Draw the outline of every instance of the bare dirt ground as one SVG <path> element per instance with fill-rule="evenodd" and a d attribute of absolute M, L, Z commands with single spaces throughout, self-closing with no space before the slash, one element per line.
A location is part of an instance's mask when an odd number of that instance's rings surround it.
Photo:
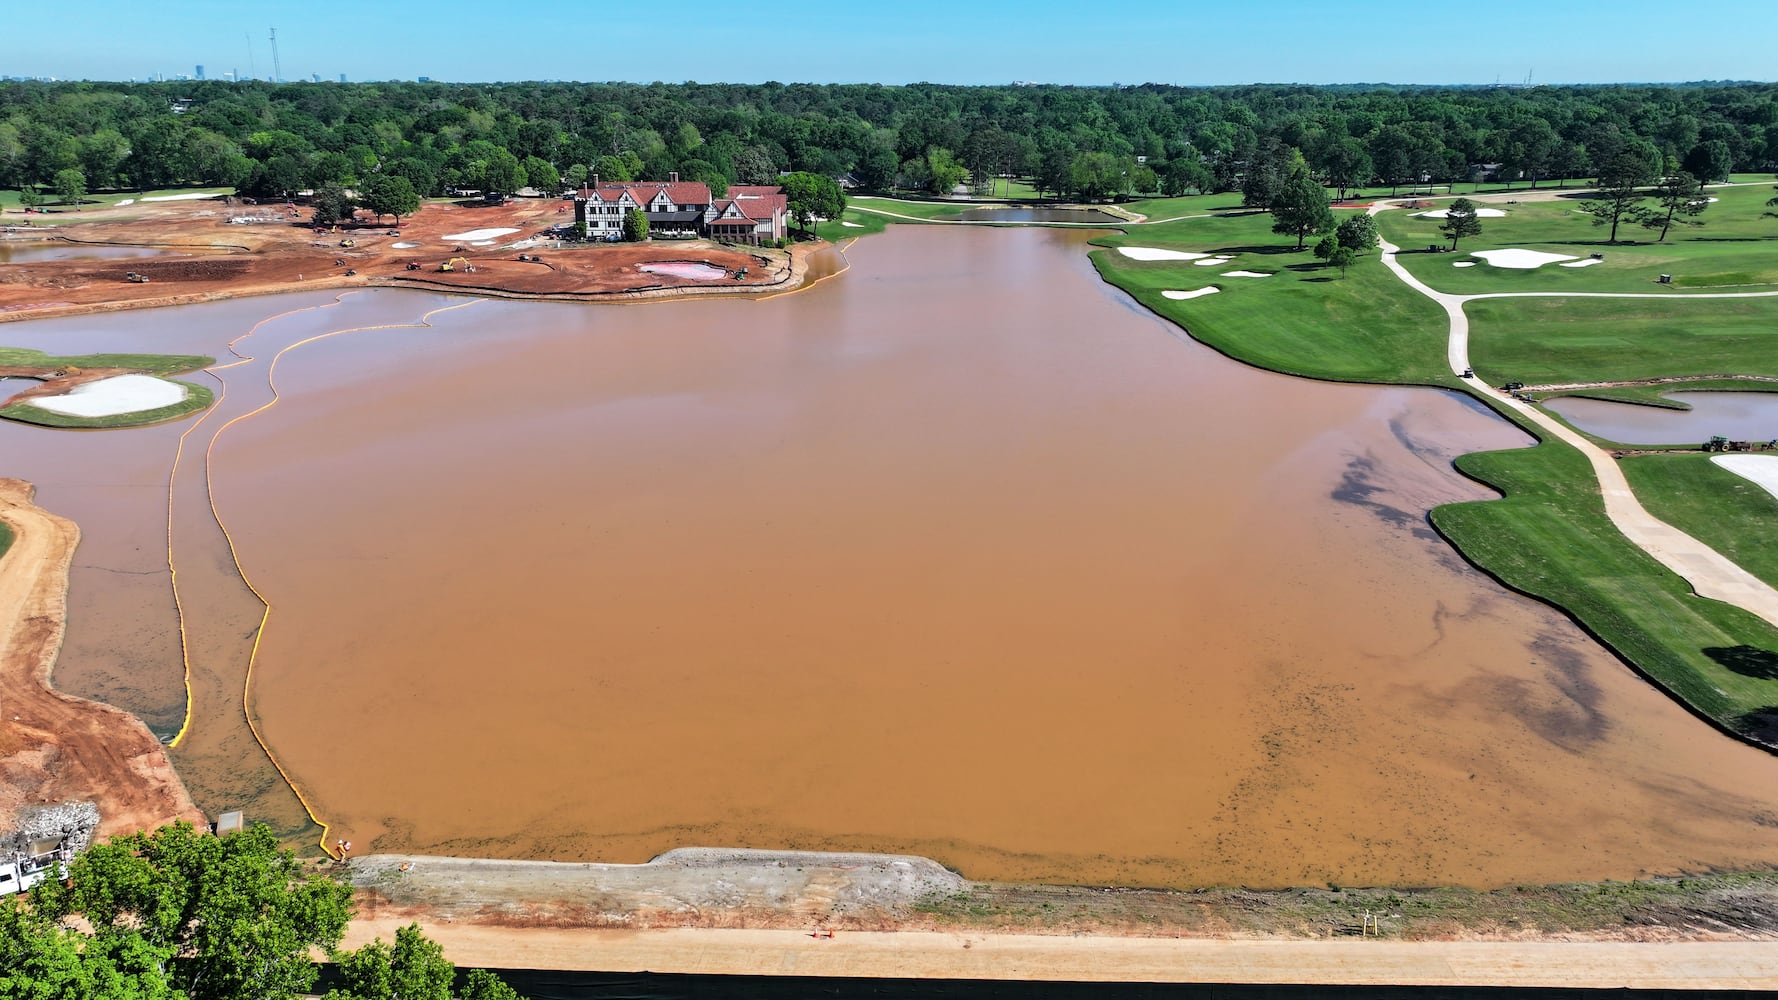
<path fill-rule="evenodd" d="M 347 945 L 357 945 L 418 919 L 459 964 L 612 971 L 1130 981 L 1277 982 L 1756 988 L 1778 987 L 1778 877 L 1768 875 L 1512 889 L 1486 893 L 1461 890 L 1144 890 L 970 882 L 929 860 L 907 856 L 680 849 L 642 865 L 503 862 L 393 855 L 353 859 L 343 873 L 360 891 Z"/>
<path fill-rule="evenodd" d="M 62 315 L 300 290 L 388 285 L 461 290 L 477 294 L 579 300 L 697 294 L 756 294 L 788 290 L 802 282 L 808 256 L 825 244 L 797 246 L 791 250 L 735 247 L 703 241 L 573 245 L 559 250 L 543 237 L 549 228 L 572 220 L 569 201 L 523 198 L 504 205 L 436 202 L 396 226 L 365 221 L 319 233 L 307 223 L 309 209 L 192 200 L 33 216 L 28 227 L 17 213 L 6 214 L 0 238 L 15 248 L 43 242 L 166 247 L 169 256 L 0 262 L 0 320 Z M 646 273 L 638 264 L 670 261 L 705 262 L 745 276 L 708 281 Z M 478 229 L 516 229 L 485 247 L 445 237 Z M 229 216 L 275 216 L 277 221 L 247 225 L 229 224 Z M 475 270 L 438 271 L 440 263 L 462 256 Z M 126 280 L 130 271 L 149 277 L 145 284 Z M 538 242 L 513 249 L 501 248 L 534 239 Z"/>
<path fill-rule="evenodd" d="M 204 822 L 158 742 L 138 719 L 118 709 L 57 692 L 50 687 L 52 669 L 64 632 L 68 571 L 79 537 L 77 526 L 32 504 L 33 487 L 18 480 L 0 479 L 0 518 L 14 530 L 13 544 L 0 559 L 0 825 L 6 824 L 19 808 L 46 802 L 92 800 L 102 815 L 101 836 L 134 832 L 181 819 Z"/>

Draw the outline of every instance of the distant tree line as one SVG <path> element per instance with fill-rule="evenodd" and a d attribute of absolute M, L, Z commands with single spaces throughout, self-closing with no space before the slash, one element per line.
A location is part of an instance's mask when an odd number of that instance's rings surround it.
<path fill-rule="evenodd" d="M 193 81 L 155 84 L 8 82 L 0 85 L 0 187 L 49 189 L 77 199 L 81 192 L 210 184 L 265 198 L 333 185 L 361 192 L 389 178 L 403 178 L 418 198 L 469 188 L 499 194 L 530 186 L 549 191 L 589 180 L 663 179 L 673 171 L 722 191 L 730 184 L 774 183 L 782 171 L 854 176 L 864 189 L 948 192 L 968 180 L 984 190 L 998 177 L 1029 178 L 1040 192 L 1088 200 L 1135 194 L 1241 191 L 1249 204 L 1267 208 L 1298 172 L 1341 195 L 1372 182 L 1396 188 L 1471 180 L 1479 164 L 1493 165 L 1500 179 L 1529 186 L 1601 178 L 1634 159 L 1651 181 L 1680 167 L 1701 182 L 1778 165 L 1778 84 L 1715 84 L 1510 88 L 1421 88 L 1365 86 L 1123 87 L 871 85 L 292 83 Z M 175 97 L 192 99 L 185 113 L 173 112 Z"/>

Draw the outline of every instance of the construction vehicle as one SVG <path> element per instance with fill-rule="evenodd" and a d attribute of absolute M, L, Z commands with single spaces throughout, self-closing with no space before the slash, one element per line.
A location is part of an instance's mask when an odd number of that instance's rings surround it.
<path fill-rule="evenodd" d="M 406 264 L 405 269 L 409 271 L 417 271 L 422 269 L 421 265 L 417 262 L 411 261 Z"/>
<path fill-rule="evenodd" d="M 355 240 L 349 239 L 344 239 L 339 242 L 339 246 L 343 248 L 351 248 L 355 247 Z"/>
<path fill-rule="evenodd" d="M 1717 435 L 1713 437 L 1703 445 L 1702 451 L 1706 452 L 1722 452 L 1727 450 L 1729 442 L 1726 436 Z"/>
<path fill-rule="evenodd" d="M 131 271 L 126 273 L 126 280 L 133 283 L 147 283 L 151 280 L 147 275 L 137 272 Z"/>
<path fill-rule="evenodd" d="M 465 257 L 458 256 L 449 259 L 440 265 L 439 272 L 451 272 L 459 270 L 473 274 L 474 268 L 469 263 Z"/>

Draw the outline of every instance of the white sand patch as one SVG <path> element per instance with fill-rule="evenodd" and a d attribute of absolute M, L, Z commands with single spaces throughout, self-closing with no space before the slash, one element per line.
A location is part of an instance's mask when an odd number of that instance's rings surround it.
<path fill-rule="evenodd" d="M 1217 256 L 1206 259 L 1195 261 L 1193 266 L 1215 266 L 1224 265 L 1234 259 L 1232 257 L 1224 256 Z"/>
<path fill-rule="evenodd" d="M 1549 263 L 1574 260 L 1574 256 L 1516 248 L 1471 252 L 1471 256 L 1482 258 L 1493 266 L 1516 269 L 1535 269 Z"/>
<path fill-rule="evenodd" d="M 1603 263 L 1603 260 L 1596 258 L 1589 258 L 1580 260 L 1564 262 L 1558 266 L 1569 268 L 1583 268 Z"/>
<path fill-rule="evenodd" d="M 422 244 L 411 242 L 398 242 L 391 244 L 392 248 L 401 249 L 405 249 L 418 247 Z"/>
<path fill-rule="evenodd" d="M 116 202 L 114 207 L 121 207 L 130 205 L 134 203 L 135 199 L 131 198 L 127 198 Z"/>
<path fill-rule="evenodd" d="M 112 377 L 80 385 L 62 395 L 29 399 L 27 403 L 59 414 L 82 417 L 98 417 L 144 411 L 180 403 L 187 397 L 187 388 L 176 383 L 148 375 L 131 374 Z"/>
<path fill-rule="evenodd" d="M 1709 203 L 1714 203 L 1719 201 L 1720 199 L 1716 197 L 1707 197 L 1706 201 Z"/>
<path fill-rule="evenodd" d="M 1453 267 L 1463 268 L 1467 268 L 1476 266 L 1478 262 L 1474 261 L 1458 261 L 1453 263 Z"/>
<path fill-rule="evenodd" d="M 1128 258 L 1144 261 L 1171 260 L 1197 260 L 1211 256 L 1210 254 L 1179 251 L 1156 248 L 1123 246 L 1116 249 Z"/>
<path fill-rule="evenodd" d="M 1223 273 L 1223 277 L 1232 277 L 1263 278 L 1272 276 L 1270 273 L 1258 272 L 1246 270 L 1237 270 Z"/>
<path fill-rule="evenodd" d="M 1778 498 L 1778 456 L 1741 454 L 1713 456 L 1711 461 L 1729 471 L 1751 481 Z"/>
<path fill-rule="evenodd" d="M 183 194 L 144 197 L 139 200 L 146 202 L 190 200 L 207 200 L 220 198 L 224 196 L 216 193 L 185 193 Z"/>
<path fill-rule="evenodd" d="M 481 240 L 479 241 L 471 241 L 470 245 L 480 247 L 493 246 L 495 241 L 491 240 Z"/>
<path fill-rule="evenodd" d="M 456 241 L 472 241 L 489 240 L 520 231 L 516 228 L 488 228 L 474 230 L 462 233 L 445 235 L 442 239 Z"/>
<path fill-rule="evenodd" d="M 1219 288 L 1215 286 L 1208 286 L 1194 290 L 1184 291 L 1167 290 L 1162 292 L 1163 297 L 1173 300 L 1186 300 L 1220 292 Z"/>
<path fill-rule="evenodd" d="M 1475 211 L 1476 218 L 1504 217 L 1507 213 L 1502 210 L 1482 207 L 1478 207 Z M 1449 217 L 1449 209 L 1436 210 L 1418 213 L 1418 217 L 1438 219 L 1444 219 Z"/>
<path fill-rule="evenodd" d="M 862 224 L 850 221 L 842 221 L 840 226 L 848 228 L 864 228 Z"/>

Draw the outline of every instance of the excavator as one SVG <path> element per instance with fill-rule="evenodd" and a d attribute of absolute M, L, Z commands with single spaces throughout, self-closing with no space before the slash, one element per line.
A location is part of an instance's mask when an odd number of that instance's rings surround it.
<path fill-rule="evenodd" d="M 449 259 L 440 265 L 439 272 L 451 272 L 459 270 L 473 274 L 474 270 L 465 257 L 459 256 Z"/>

